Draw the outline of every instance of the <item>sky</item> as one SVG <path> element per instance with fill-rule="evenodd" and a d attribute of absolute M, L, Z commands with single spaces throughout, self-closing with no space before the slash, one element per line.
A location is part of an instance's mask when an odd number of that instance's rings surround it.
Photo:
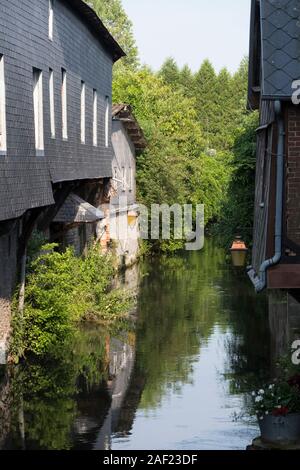
<path fill-rule="evenodd" d="M 149 65 L 155 70 L 159 69 L 161 65 L 167 57 L 173 57 L 181 67 L 187 63 L 194 71 L 198 70 L 204 59 L 209 58 L 218 72 L 224 65 L 232 72 L 236 71 L 242 58 L 248 54 L 249 44 L 250 7 L 251 0 L 122 0 L 123 5 L 134 26 L 134 31 L 140 54 L 141 62 Z"/>

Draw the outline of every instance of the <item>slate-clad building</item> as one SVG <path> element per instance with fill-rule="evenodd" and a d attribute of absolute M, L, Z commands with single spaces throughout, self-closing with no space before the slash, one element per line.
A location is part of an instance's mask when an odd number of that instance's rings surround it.
<path fill-rule="evenodd" d="M 273 289 L 300 289 L 300 108 L 299 103 L 300 91 L 300 4 L 298 0 L 252 0 L 249 81 L 249 108 L 260 110 L 260 123 L 257 132 L 257 150 L 254 227 L 252 267 L 248 273 L 257 291 L 261 291 L 266 287 Z"/>
<path fill-rule="evenodd" d="M 17 268 L 34 225 L 38 222 L 42 231 L 47 229 L 72 191 L 91 204 L 98 202 L 108 180 L 112 175 L 111 112 L 112 74 L 113 63 L 125 54 L 91 8 L 82 0 L 0 0 L 0 352 L 6 340 L 9 322 L 9 301 L 15 282 Z"/>

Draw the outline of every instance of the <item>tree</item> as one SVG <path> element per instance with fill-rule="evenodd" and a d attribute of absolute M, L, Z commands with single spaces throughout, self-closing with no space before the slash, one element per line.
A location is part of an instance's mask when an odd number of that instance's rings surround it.
<path fill-rule="evenodd" d="M 164 82 L 165 83 L 172 86 L 178 86 L 179 82 L 179 78 L 180 74 L 179 69 L 176 62 L 175 61 L 172 57 L 166 59 L 161 68 L 159 72 L 158 76 L 161 77 Z"/>
<path fill-rule="evenodd" d="M 202 64 L 199 70 L 195 75 L 194 86 L 194 95 L 196 99 L 198 118 L 207 140 L 207 147 L 212 146 L 218 131 L 216 124 L 216 116 L 219 97 L 216 96 L 217 77 L 214 69 L 209 60 L 205 60 Z"/>
<path fill-rule="evenodd" d="M 256 157 L 256 135 L 255 130 L 258 125 L 258 116 L 256 112 L 245 116 L 242 124 L 237 131 L 238 134 L 233 147 L 233 159 L 231 163 L 231 177 L 227 193 L 222 205 L 221 215 L 218 226 L 218 231 L 222 236 L 224 242 L 228 245 L 234 236 L 239 233 L 248 244 L 251 242 L 254 208 L 255 173 Z"/>
<path fill-rule="evenodd" d="M 134 69 L 138 66 L 139 63 L 138 50 L 133 32 L 133 26 L 124 9 L 121 0 L 92 0 L 92 4 L 94 9 L 106 27 L 123 48 L 127 55 L 121 62 L 123 66 L 127 66 Z M 118 64 L 118 69 L 122 66 Z"/>
<path fill-rule="evenodd" d="M 184 94 L 189 97 L 193 97 L 194 79 L 194 77 L 192 72 L 188 65 L 184 65 L 182 69 L 179 72 L 179 84 L 182 88 Z"/>

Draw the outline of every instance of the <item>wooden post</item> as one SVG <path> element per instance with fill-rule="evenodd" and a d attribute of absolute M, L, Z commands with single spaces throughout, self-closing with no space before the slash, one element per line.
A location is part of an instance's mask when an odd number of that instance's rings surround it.
<path fill-rule="evenodd" d="M 21 264 L 21 274 L 20 287 L 19 298 L 18 311 L 21 317 L 23 317 L 25 300 L 25 291 L 26 271 L 27 252 L 27 248 L 25 250 L 22 257 Z"/>

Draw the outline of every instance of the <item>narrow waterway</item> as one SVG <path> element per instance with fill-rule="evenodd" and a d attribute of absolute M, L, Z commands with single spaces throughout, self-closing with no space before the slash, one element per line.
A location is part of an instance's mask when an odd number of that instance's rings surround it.
<path fill-rule="evenodd" d="M 137 289 L 137 299 L 135 327 L 109 334 L 92 327 L 84 330 L 65 361 L 54 365 L 28 364 L 2 374 L 0 393 L 0 444 L 2 448 L 53 449 L 179 449 L 245 449 L 258 434 L 257 424 L 247 416 L 248 393 L 264 382 L 270 372 L 270 335 L 268 325 L 268 313 L 264 296 L 256 297 L 243 271 L 236 270 L 226 263 L 224 251 L 208 242 L 202 252 L 188 253 L 178 256 L 157 259 L 144 263 L 125 274 L 126 285 Z"/>

